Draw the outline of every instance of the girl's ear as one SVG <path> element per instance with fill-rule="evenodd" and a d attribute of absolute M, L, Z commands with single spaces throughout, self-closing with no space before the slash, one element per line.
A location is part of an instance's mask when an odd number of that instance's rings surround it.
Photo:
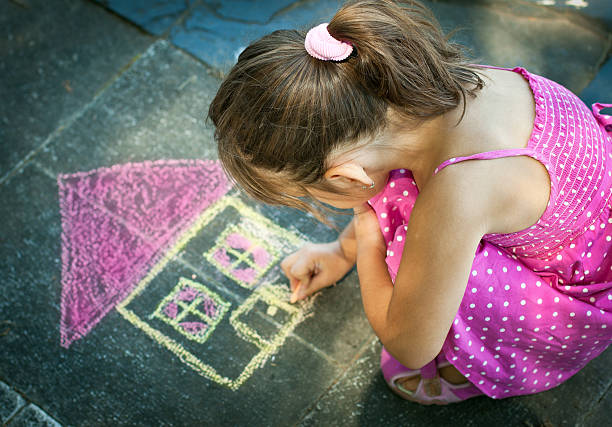
<path fill-rule="evenodd" d="M 346 180 L 350 182 L 356 183 L 361 186 L 370 186 L 373 182 L 361 165 L 351 162 L 347 162 L 333 167 L 327 170 L 324 176 L 330 181 L 339 180 Z"/>

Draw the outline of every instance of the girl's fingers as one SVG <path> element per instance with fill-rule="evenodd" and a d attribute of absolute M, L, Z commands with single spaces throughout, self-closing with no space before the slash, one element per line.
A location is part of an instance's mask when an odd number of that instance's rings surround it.
<path fill-rule="evenodd" d="M 327 287 L 336 282 L 335 281 L 330 274 L 329 269 L 322 268 L 321 270 L 320 266 L 315 266 L 313 273 L 309 279 L 309 282 L 307 286 L 299 285 L 297 289 L 293 292 L 291 302 L 296 302 L 294 301 L 300 300 L 316 292 L 323 288 Z"/>
<path fill-rule="evenodd" d="M 293 278 L 291 275 L 291 269 L 293 265 L 298 258 L 299 257 L 298 252 L 296 252 L 288 256 L 281 262 L 280 266 L 285 275 L 291 280 Z"/>
<path fill-rule="evenodd" d="M 294 263 L 290 266 L 289 272 L 292 277 L 299 280 L 304 284 L 310 281 L 310 277 L 311 277 L 314 270 L 314 262 L 310 256 L 304 256 L 302 255 L 296 259 Z"/>
<path fill-rule="evenodd" d="M 289 270 L 290 277 L 294 278 L 296 282 L 295 288 L 292 288 L 292 294 L 291 301 L 294 302 L 307 294 L 309 289 L 311 280 L 314 274 L 315 265 L 311 257 L 305 256 L 301 256 L 292 265 Z"/>
<path fill-rule="evenodd" d="M 329 264 L 329 257 L 338 256 L 328 250 L 327 245 L 308 245 L 297 252 L 286 257 L 280 264 L 282 270 L 289 280 L 291 295 L 290 301 L 293 303 L 304 298 L 329 285 L 339 278 L 335 278 L 334 272 L 342 267 L 338 267 L 335 261 Z"/>
<path fill-rule="evenodd" d="M 308 287 L 312 274 L 308 261 L 309 257 L 305 256 L 302 251 L 299 251 L 290 255 L 283 260 L 280 265 L 282 270 L 289 280 L 290 284 L 291 295 L 290 302 L 293 303 L 302 298 L 305 294 L 305 292 Z"/>
<path fill-rule="evenodd" d="M 301 299 L 302 295 L 300 291 L 301 286 L 301 282 L 299 281 L 295 281 L 296 283 L 295 288 L 292 287 L 292 293 L 290 299 L 290 303 L 294 303 L 300 299 Z"/>
<path fill-rule="evenodd" d="M 290 287 L 292 290 L 296 287 L 298 282 L 303 278 L 301 272 L 302 268 L 298 262 L 301 258 L 299 252 L 296 252 L 287 257 L 281 262 L 280 266 L 282 271 L 286 275 L 290 282 Z"/>
<path fill-rule="evenodd" d="M 293 278 L 289 278 L 290 282 L 290 289 L 293 293 L 298 285 L 299 286 L 300 281 L 297 279 Z"/>

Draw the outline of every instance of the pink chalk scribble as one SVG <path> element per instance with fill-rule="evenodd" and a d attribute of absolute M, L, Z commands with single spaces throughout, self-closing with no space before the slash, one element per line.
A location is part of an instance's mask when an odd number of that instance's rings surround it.
<path fill-rule="evenodd" d="M 205 323 L 201 322 L 183 322 L 179 323 L 179 325 L 185 332 L 196 337 L 202 335 L 206 330 L 208 326 Z"/>
<path fill-rule="evenodd" d="M 229 256 L 225 248 L 220 248 L 213 254 L 213 259 L 223 267 L 228 268 L 231 266 L 231 261 Z"/>
<path fill-rule="evenodd" d="M 226 242 L 231 248 L 244 250 L 245 251 L 249 249 L 253 244 L 244 236 L 238 233 L 230 233 L 226 238 Z"/>
<path fill-rule="evenodd" d="M 197 297 L 202 294 L 201 292 L 189 286 L 187 286 L 180 290 L 180 291 L 178 295 L 177 296 L 178 300 L 185 301 L 190 302 L 188 301 L 192 301 Z"/>
<path fill-rule="evenodd" d="M 131 163 L 71 174 L 58 175 L 60 207 L 62 222 L 62 285 L 60 330 L 62 347 L 69 347 L 71 343 L 87 334 L 106 314 L 129 294 L 152 266 L 161 258 L 181 234 L 213 203 L 227 193 L 231 185 L 217 161 L 199 160 L 163 160 L 153 162 Z"/>
<path fill-rule="evenodd" d="M 174 302 L 170 302 L 165 306 L 163 310 L 165 315 L 172 319 L 176 318 L 178 314 L 178 305 Z"/>
<path fill-rule="evenodd" d="M 203 298 L 201 310 L 205 315 L 212 319 L 213 319 L 217 316 L 218 310 L 216 303 L 211 299 L 208 297 L 203 295 Z"/>
<path fill-rule="evenodd" d="M 247 268 L 239 268 L 233 269 L 231 273 L 236 279 L 240 280 L 249 284 L 255 283 L 256 273 L 255 269 L 249 267 Z"/>
<path fill-rule="evenodd" d="M 268 251 L 262 247 L 256 247 L 253 251 L 253 257 L 255 262 L 258 267 L 263 268 L 264 268 L 270 263 L 271 257 Z"/>

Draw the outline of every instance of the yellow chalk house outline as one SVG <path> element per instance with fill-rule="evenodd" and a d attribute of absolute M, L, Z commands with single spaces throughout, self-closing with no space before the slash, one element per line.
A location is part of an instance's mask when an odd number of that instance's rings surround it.
<path fill-rule="evenodd" d="M 235 391 L 282 346 L 288 336 L 309 313 L 312 308 L 312 299 L 294 304 L 288 304 L 289 295 L 287 287 L 268 284 L 259 286 L 230 316 L 230 323 L 241 338 L 255 345 L 260 350 L 248 363 L 240 374 L 234 379 L 222 376 L 212 367 L 187 350 L 178 342 L 154 328 L 127 307 L 165 267 L 169 261 L 219 213 L 228 206 L 234 207 L 241 215 L 264 229 L 277 235 L 284 241 L 296 247 L 302 244 L 303 240 L 269 220 L 246 205 L 235 197 L 225 196 L 204 212 L 165 255 L 148 273 L 137 286 L 116 308 L 121 315 L 132 324 L 145 332 L 151 338 L 172 352 L 201 375 L 217 383 Z M 289 319 L 272 338 L 265 339 L 248 325 L 240 320 L 240 316 L 248 312 L 260 300 L 270 305 L 268 314 L 273 315 L 279 308 L 289 313 Z M 225 313 L 220 313 L 215 322 L 219 322 Z M 198 283 L 200 289 L 205 287 Z M 216 324 L 211 326 L 211 332 Z"/>

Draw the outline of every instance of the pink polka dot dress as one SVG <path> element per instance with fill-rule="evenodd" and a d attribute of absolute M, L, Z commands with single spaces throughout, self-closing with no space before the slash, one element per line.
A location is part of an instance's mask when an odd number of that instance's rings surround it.
<path fill-rule="evenodd" d="M 469 159 L 488 159 L 512 156 L 529 156 L 541 162 L 548 170 L 551 182 L 551 193 L 548 207 L 536 224 L 524 230 L 509 234 L 489 234 L 484 236 L 475 255 L 467 288 L 442 350 L 445 358 L 485 394 L 495 399 L 544 391 L 564 382 L 607 348 L 612 341 L 612 152 L 612 118 L 598 113 L 604 105 L 594 104 L 592 112 L 572 93 L 558 84 L 520 68 L 515 68 L 530 84 L 536 102 L 536 116 L 533 131 L 526 148 L 488 152 L 446 160 L 435 171 Z M 388 248 L 386 261 L 393 281 L 399 267 L 408 220 L 419 190 L 409 170 L 400 169 L 391 172 L 386 188 L 369 201 L 377 215 Z"/>

